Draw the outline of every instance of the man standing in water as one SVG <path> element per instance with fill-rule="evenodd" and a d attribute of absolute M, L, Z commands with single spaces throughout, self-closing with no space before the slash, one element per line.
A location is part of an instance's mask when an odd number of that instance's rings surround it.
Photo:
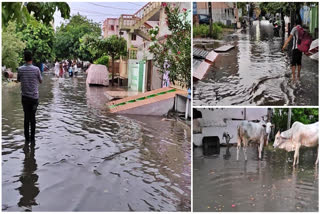
<path fill-rule="evenodd" d="M 233 24 L 234 26 L 233 25 L 235 32 L 237 29 L 237 20 L 235 15 L 235 18 L 233 20 Z"/>
<path fill-rule="evenodd" d="M 36 119 L 35 117 L 37 109 L 38 104 L 39 94 L 38 87 L 41 82 L 42 84 L 42 78 L 41 74 L 40 69 L 32 64 L 32 53 L 29 51 L 24 51 L 24 58 L 26 62 L 23 66 L 19 67 L 17 80 L 21 83 L 21 87 L 22 103 L 24 114 L 24 128 L 25 142 L 24 151 L 28 151 L 29 142 L 31 141 L 31 146 L 34 147 L 35 145 L 35 135 Z M 31 123 L 31 137 L 29 134 L 29 126 Z"/>
<path fill-rule="evenodd" d="M 298 19 L 296 19 L 295 26 L 291 31 L 290 35 L 285 42 L 282 48 L 282 52 L 286 48 L 288 44 L 291 40 L 293 38 L 292 57 L 291 61 L 292 75 L 292 79 L 294 83 L 295 81 L 295 73 L 296 67 L 298 67 L 297 80 L 301 79 L 300 78 L 301 65 L 302 53 L 298 48 L 298 28 L 301 27 L 301 21 L 298 17 Z"/>

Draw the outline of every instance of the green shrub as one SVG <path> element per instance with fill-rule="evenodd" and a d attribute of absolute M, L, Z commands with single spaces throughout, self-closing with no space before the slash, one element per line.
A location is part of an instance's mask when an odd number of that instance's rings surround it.
<path fill-rule="evenodd" d="M 209 37 L 209 32 L 210 28 L 209 25 L 206 25 L 202 24 L 204 25 L 194 26 L 193 29 L 193 36 L 196 37 Z M 218 39 L 220 36 L 222 32 L 222 27 L 217 24 L 219 23 L 213 23 L 212 28 L 212 38 L 214 39 Z"/>
<path fill-rule="evenodd" d="M 2 29 L 2 66 L 6 66 L 6 68 L 11 68 L 13 73 L 14 72 L 15 72 L 19 65 L 23 60 L 22 55 L 23 55 L 23 51 L 26 45 L 26 43 L 22 41 L 21 36 L 20 34 L 15 31 L 17 31 L 15 22 L 9 22 L 7 27 L 4 29 Z"/>
<path fill-rule="evenodd" d="M 217 23 L 213 23 L 212 38 L 217 39 L 218 39 L 220 35 L 222 32 L 222 27 L 220 27 Z"/>
<path fill-rule="evenodd" d="M 232 23 L 232 25 L 226 25 L 221 22 L 217 22 L 217 25 L 223 28 L 233 28 L 234 27 Z"/>
<path fill-rule="evenodd" d="M 216 24 L 221 27 L 224 28 L 228 27 L 227 26 L 221 22 L 217 22 Z"/>
<path fill-rule="evenodd" d="M 94 61 L 94 64 L 99 64 L 104 65 L 108 67 L 109 60 L 109 56 L 103 56 Z"/>

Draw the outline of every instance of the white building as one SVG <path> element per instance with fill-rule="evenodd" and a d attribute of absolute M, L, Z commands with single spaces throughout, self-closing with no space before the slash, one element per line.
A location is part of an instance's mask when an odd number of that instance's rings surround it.
<path fill-rule="evenodd" d="M 222 137 L 224 132 L 227 132 L 232 138 L 229 143 L 237 143 L 237 128 L 240 123 L 245 120 L 250 121 L 258 122 L 262 121 L 266 121 L 271 118 L 267 108 L 220 108 L 218 109 L 197 109 L 197 116 L 194 115 L 193 126 L 194 130 L 193 137 L 193 144 L 197 146 L 201 146 L 204 137 L 214 137 L 219 140 L 220 144 L 225 144 L 225 138 Z M 201 114 L 201 117 L 196 118 L 196 117 Z"/>

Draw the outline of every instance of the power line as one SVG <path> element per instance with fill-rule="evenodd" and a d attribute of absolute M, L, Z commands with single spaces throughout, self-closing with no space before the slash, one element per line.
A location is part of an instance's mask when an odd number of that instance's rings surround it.
<path fill-rule="evenodd" d="M 80 12 L 87 13 L 96 14 L 94 15 L 99 14 L 107 16 L 119 16 L 119 14 L 108 14 L 95 11 L 85 10 L 74 8 L 70 9 L 76 12 Z"/>
<path fill-rule="evenodd" d="M 88 2 L 88 3 L 93 5 L 102 7 L 112 9 L 124 10 L 129 11 L 133 11 L 134 10 L 134 11 L 138 9 L 132 9 L 121 8 L 109 6 L 101 5 L 96 3 Z"/>
<path fill-rule="evenodd" d="M 127 3 L 131 4 L 141 7 L 144 6 L 133 2 L 128 2 Z"/>

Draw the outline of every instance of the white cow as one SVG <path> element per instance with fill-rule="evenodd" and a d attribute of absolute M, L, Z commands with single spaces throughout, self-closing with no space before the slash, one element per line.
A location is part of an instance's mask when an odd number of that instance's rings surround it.
<path fill-rule="evenodd" d="M 273 126 L 274 125 L 269 122 L 267 122 L 266 125 L 266 134 L 267 136 L 266 145 L 268 145 L 270 135 L 271 131 L 271 129 Z"/>
<path fill-rule="evenodd" d="M 239 158 L 239 153 L 241 145 L 242 143 L 245 159 L 246 161 L 247 159 L 246 149 L 247 147 L 249 142 L 251 141 L 259 144 L 259 158 L 261 161 L 261 157 L 263 146 L 267 139 L 266 128 L 267 126 L 271 126 L 271 123 L 263 124 L 265 123 L 257 123 L 245 121 L 243 121 L 239 124 L 237 132 L 238 133 L 237 148 L 237 161 Z M 271 131 L 271 127 L 267 127 L 270 129 Z"/>
<path fill-rule="evenodd" d="M 314 147 L 318 146 L 319 132 L 319 122 L 307 125 L 303 124 L 300 122 L 294 122 L 292 126 L 289 130 L 280 133 L 280 131 L 276 134 L 274 144 L 273 143 L 274 148 L 277 148 L 284 149 L 289 152 L 294 151 L 295 151 L 294 155 L 294 159 L 293 166 L 298 165 L 299 161 L 299 150 L 301 146 L 310 147 Z M 319 156 L 319 150 L 318 153 L 317 159 L 315 164 L 318 164 Z"/>

